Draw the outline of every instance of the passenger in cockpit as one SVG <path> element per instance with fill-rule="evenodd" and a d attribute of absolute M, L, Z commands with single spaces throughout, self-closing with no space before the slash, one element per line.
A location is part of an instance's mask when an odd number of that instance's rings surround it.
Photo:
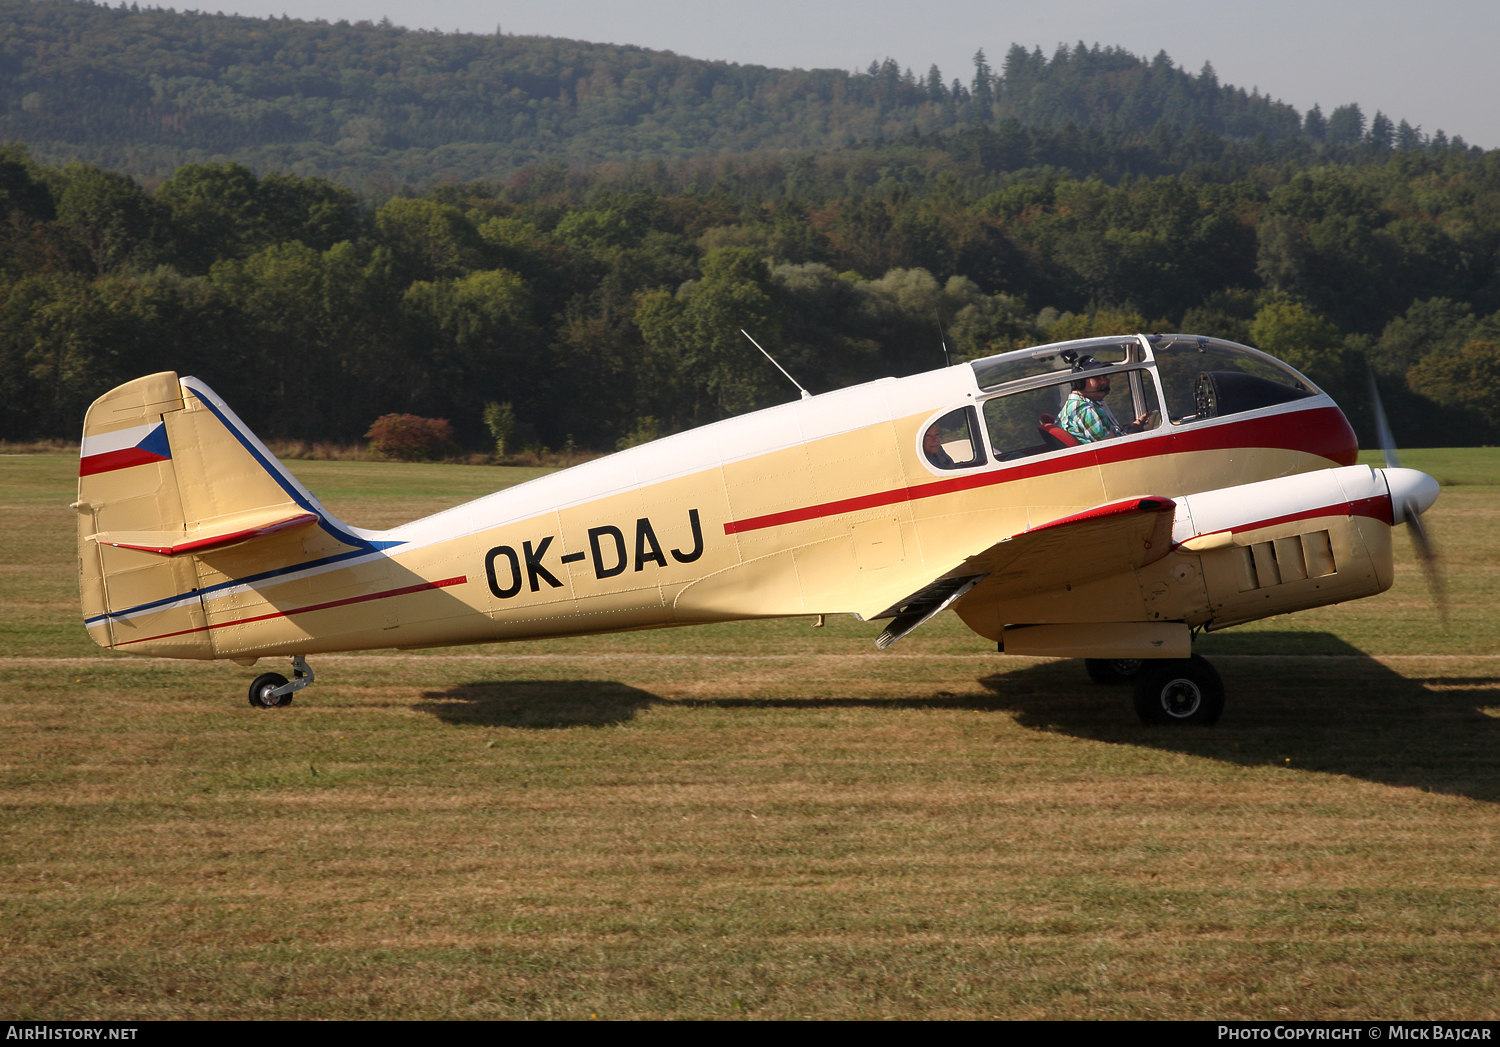
<path fill-rule="evenodd" d="M 934 422 L 925 432 L 923 440 L 923 449 L 929 461 L 936 467 L 946 469 L 954 468 L 956 464 L 943 447 L 941 430 L 938 423 Z"/>
<path fill-rule="evenodd" d="M 1105 440 L 1143 431 L 1150 417 L 1149 411 L 1127 426 L 1121 426 L 1104 400 L 1111 391 L 1110 375 L 1104 374 L 1079 379 L 1072 382 L 1072 390 L 1058 414 L 1058 425 L 1083 443 Z M 1074 363 L 1072 370 L 1079 373 L 1109 366 L 1085 354 Z"/>

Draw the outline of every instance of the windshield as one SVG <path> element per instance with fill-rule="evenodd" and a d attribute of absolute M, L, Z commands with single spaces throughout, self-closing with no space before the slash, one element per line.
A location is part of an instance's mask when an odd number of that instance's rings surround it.
<path fill-rule="evenodd" d="M 1321 391 L 1290 367 L 1261 352 L 1231 342 L 1196 336 L 1174 335 L 1152 335 L 1150 341 L 1171 422 L 1178 425 L 1202 419 L 1246 411 L 1315 396 Z"/>

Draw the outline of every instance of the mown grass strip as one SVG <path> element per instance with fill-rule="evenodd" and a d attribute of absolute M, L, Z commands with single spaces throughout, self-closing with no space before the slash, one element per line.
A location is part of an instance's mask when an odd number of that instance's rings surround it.
<path fill-rule="evenodd" d="M 826 1017 L 1496 1018 L 1500 945 L 1500 680 L 1494 594 L 1500 485 L 1446 488 L 1432 525 L 1448 556 L 1457 607 L 1447 634 L 1430 619 L 1418 574 L 1404 558 L 1396 589 L 1377 599 L 1208 637 L 1231 702 L 1217 729 L 1179 733 L 1140 726 L 1121 690 L 1088 685 L 1076 662 L 998 657 L 950 619 L 932 623 L 891 653 L 872 650 L 870 625 L 787 621 L 438 652 L 334 655 L 313 660 L 320 680 L 287 710 L 254 711 L 242 693 L 257 668 L 118 657 L 79 641 L 68 512 L 32 511 L 68 497 L 66 467 L 35 472 L 0 514 L 15 551 L 0 573 L 8 634 L 0 665 L 0 1008 L 15 1018 Z"/>

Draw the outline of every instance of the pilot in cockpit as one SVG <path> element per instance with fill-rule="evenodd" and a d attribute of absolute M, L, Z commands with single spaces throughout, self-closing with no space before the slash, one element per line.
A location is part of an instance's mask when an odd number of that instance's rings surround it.
<path fill-rule="evenodd" d="M 1058 414 L 1057 424 L 1082 443 L 1101 441 L 1143 431 L 1150 418 L 1150 413 L 1145 413 L 1127 426 L 1121 426 L 1104 400 L 1111 391 L 1110 375 L 1104 374 L 1079 379 L 1072 382 L 1072 390 Z M 1108 366 L 1091 356 L 1085 355 L 1078 358 L 1071 369 L 1075 372 L 1083 372 Z"/>

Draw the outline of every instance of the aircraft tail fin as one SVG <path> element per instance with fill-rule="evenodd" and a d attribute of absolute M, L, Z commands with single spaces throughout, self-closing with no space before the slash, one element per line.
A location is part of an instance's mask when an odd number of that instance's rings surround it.
<path fill-rule="evenodd" d="M 81 448 L 78 492 L 80 580 L 85 622 L 96 642 L 112 648 L 151 641 L 140 653 L 209 658 L 215 656 L 199 593 L 207 588 L 367 544 L 331 519 L 313 497 L 204 383 L 165 371 L 124 384 L 96 400 L 86 415 Z"/>

